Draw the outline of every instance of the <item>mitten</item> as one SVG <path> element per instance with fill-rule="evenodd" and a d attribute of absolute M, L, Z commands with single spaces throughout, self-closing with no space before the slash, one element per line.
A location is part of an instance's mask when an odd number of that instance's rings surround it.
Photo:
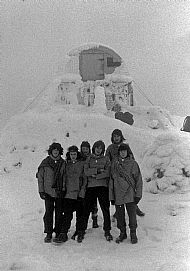
<path fill-rule="evenodd" d="M 134 200 L 134 201 L 137 205 L 141 199 L 140 197 L 135 197 Z"/>
<path fill-rule="evenodd" d="M 44 200 L 45 200 L 46 196 L 46 193 L 44 192 L 39 192 L 40 198 Z"/>
<path fill-rule="evenodd" d="M 115 205 L 115 200 L 111 200 L 111 205 Z"/>

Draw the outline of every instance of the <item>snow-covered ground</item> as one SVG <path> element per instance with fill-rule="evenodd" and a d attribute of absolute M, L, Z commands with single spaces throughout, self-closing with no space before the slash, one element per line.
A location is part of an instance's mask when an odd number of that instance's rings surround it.
<path fill-rule="evenodd" d="M 133 113 L 135 122 L 133 127 L 113 118 L 108 114 L 98 113 L 98 110 L 76 105 L 58 105 L 41 112 L 34 110 L 13 117 L 1 132 L 0 145 L 0 172 L 1 194 L 0 217 L 1 233 L 0 237 L 1 243 L 0 250 L 1 263 L 0 270 L 45 270 L 110 271 L 134 271 L 190 271 L 190 188 L 188 171 L 190 147 L 190 134 L 179 132 L 184 118 L 170 115 L 173 124 L 166 129 L 162 127 L 155 129 L 150 128 L 147 121 L 147 117 L 137 110 Z M 92 145 L 95 140 L 103 139 L 107 147 L 111 142 L 111 132 L 116 128 L 121 129 L 135 156 L 141 167 L 144 177 L 144 194 L 139 206 L 146 214 L 143 218 L 138 218 L 138 244 L 132 245 L 128 239 L 118 245 L 113 241 L 109 243 L 104 238 L 102 228 L 102 215 L 99 208 L 98 218 L 100 227 L 92 230 L 91 219 L 84 241 L 80 244 L 70 239 L 64 244 L 60 246 L 43 243 L 43 222 L 44 202 L 39 198 L 35 174 L 40 161 L 47 156 L 46 150 L 53 141 L 60 142 L 64 148 L 64 155 L 68 146 L 72 144 L 80 146 L 81 140 L 88 140 Z M 112 222 L 112 233 L 115 239 L 119 233 L 115 222 Z M 175 180 L 172 184 L 176 188 L 166 190 L 171 184 L 167 181 L 167 176 Z M 69 234 L 69 238 L 74 230 L 75 222 L 74 218 Z M 155 174 L 159 168 L 164 175 L 158 178 Z M 148 187 L 153 181 L 157 191 L 153 191 Z M 164 178 L 166 179 L 164 189 L 159 182 Z M 176 176 L 181 176 L 180 184 L 176 182 Z M 115 208 L 111 205 L 111 213 L 113 214 Z M 183 168 L 185 169 L 186 175 L 184 175 Z M 170 175 L 165 174 L 170 170 Z M 175 157 L 175 163 L 171 158 Z"/>

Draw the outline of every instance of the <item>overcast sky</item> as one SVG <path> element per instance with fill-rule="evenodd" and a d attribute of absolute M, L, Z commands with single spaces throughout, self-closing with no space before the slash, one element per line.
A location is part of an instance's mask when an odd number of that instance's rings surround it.
<path fill-rule="evenodd" d="M 26 98 L 33 97 L 51 80 L 56 73 L 59 66 L 64 64 L 66 54 L 71 48 L 76 47 L 88 42 L 96 42 L 112 47 L 125 61 L 132 76 L 146 94 L 155 105 L 161 105 L 172 113 L 182 115 L 190 114 L 190 0 L 180 0 L 119 0 L 75 0 L 5 0 L 1 2 L 2 31 L 2 60 L 1 119 L 4 121 L 11 116 L 17 113 L 22 106 Z"/>

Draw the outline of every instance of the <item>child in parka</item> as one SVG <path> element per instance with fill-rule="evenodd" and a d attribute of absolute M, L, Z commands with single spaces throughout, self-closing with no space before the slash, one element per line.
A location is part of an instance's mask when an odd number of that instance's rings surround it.
<path fill-rule="evenodd" d="M 45 213 L 43 217 L 44 225 L 44 233 L 47 234 L 44 240 L 45 243 L 51 243 L 53 230 L 56 234 L 56 238 L 60 234 L 61 230 L 62 217 L 63 207 L 63 201 L 65 186 L 64 188 L 65 168 L 65 160 L 60 157 L 63 153 L 63 149 L 59 143 L 53 142 L 49 147 L 48 151 L 48 155 L 41 163 L 38 168 L 38 171 L 36 175 L 38 179 L 38 184 L 39 194 L 41 198 L 45 201 Z M 53 222 L 54 210 L 55 212 L 55 227 L 53 227 Z"/>
<path fill-rule="evenodd" d="M 120 235 L 116 240 L 117 244 L 127 238 L 126 230 L 125 213 L 125 206 L 129 217 L 129 223 L 131 243 L 134 244 L 138 241 L 136 234 L 137 223 L 136 214 L 137 203 L 141 200 L 142 196 L 142 188 L 143 184 L 140 169 L 136 161 L 130 158 L 130 149 L 128 145 L 123 143 L 119 146 L 118 153 L 118 157 L 116 157 L 112 163 L 111 169 L 111 173 L 112 177 L 110 181 L 109 190 L 110 201 L 115 204 L 116 210 L 117 226 L 120 231 Z"/>
<path fill-rule="evenodd" d="M 84 237 L 85 227 L 85 220 L 83 215 L 84 211 L 84 201 L 86 185 L 86 178 L 84 175 L 84 163 L 81 159 L 80 152 L 78 151 L 78 147 L 73 145 L 69 147 L 66 156 L 66 184 L 65 182 L 66 194 L 64 200 L 64 208 L 63 212 L 64 212 L 62 221 L 61 232 L 57 239 L 53 239 L 55 243 L 62 243 L 68 241 L 68 232 L 70 228 L 73 217 L 73 212 L 77 211 L 76 212 L 76 225 L 77 241 L 81 243 Z"/>
<path fill-rule="evenodd" d="M 81 144 L 80 149 L 81 157 L 82 161 L 86 161 L 86 160 L 89 156 L 91 154 L 91 150 L 90 143 L 87 141 L 83 141 Z M 98 222 L 98 214 L 97 199 L 95 199 L 95 200 L 92 207 L 91 214 L 92 222 L 92 226 L 93 228 L 97 228 L 99 227 Z"/>
<path fill-rule="evenodd" d="M 124 143 L 125 139 L 123 135 L 121 130 L 117 129 L 114 129 L 111 136 L 111 142 L 113 143 L 109 145 L 106 151 L 106 154 L 104 155 L 108 156 L 112 164 L 113 159 L 118 156 L 118 149 L 121 144 Z M 138 206 L 138 204 L 136 210 L 138 216 L 144 216 L 145 214 L 146 213 L 142 212 Z M 129 148 L 129 151 L 128 149 L 130 159 L 134 159 L 135 160 L 133 153 L 129 145 L 128 144 Z M 116 212 L 113 216 L 113 220 L 116 216 Z"/>
<path fill-rule="evenodd" d="M 104 235 L 107 241 L 111 241 L 113 238 L 110 232 L 111 228 L 110 212 L 109 207 L 110 209 L 109 196 L 109 191 L 110 167 L 110 162 L 108 157 L 104 156 L 105 149 L 105 145 L 103 141 L 100 140 L 95 142 L 92 148 L 92 153 L 87 159 L 84 168 L 85 175 L 87 176 L 87 188 L 85 198 L 85 207 L 84 211 L 86 222 L 86 228 L 87 228 L 89 216 L 93 206 L 94 202 L 98 199 L 103 215 L 104 222 L 103 225 Z"/>

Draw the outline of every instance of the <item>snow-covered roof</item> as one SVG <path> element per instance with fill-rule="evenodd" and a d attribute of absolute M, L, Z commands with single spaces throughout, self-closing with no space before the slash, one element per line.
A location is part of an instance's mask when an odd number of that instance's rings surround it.
<path fill-rule="evenodd" d="M 91 49 L 95 48 L 104 47 L 113 51 L 114 52 L 116 51 L 112 48 L 106 45 L 101 44 L 93 42 L 89 43 L 87 43 L 80 46 L 76 48 L 71 49 L 68 53 L 69 56 L 78 56 L 82 51 Z"/>

